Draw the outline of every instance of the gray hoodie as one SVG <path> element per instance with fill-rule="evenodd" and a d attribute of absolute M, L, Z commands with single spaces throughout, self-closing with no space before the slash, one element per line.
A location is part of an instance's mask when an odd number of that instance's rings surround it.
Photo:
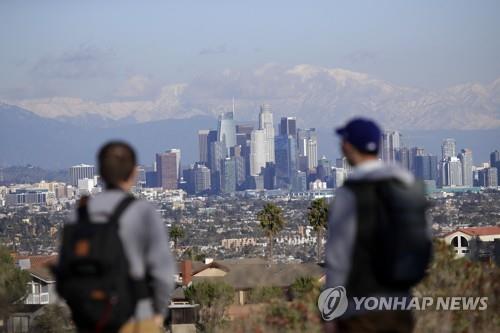
<path fill-rule="evenodd" d="M 336 196 L 331 208 L 331 212 L 328 224 L 328 237 L 325 251 L 326 255 L 326 283 L 325 288 L 340 286 L 346 286 L 348 275 L 351 269 L 351 263 L 357 226 L 356 200 L 354 193 L 345 187 L 340 187 L 336 192 Z M 348 179 L 359 180 L 379 180 L 391 178 L 395 178 L 400 180 L 405 183 L 412 183 L 415 181 L 413 175 L 407 171 L 395 165 L 389 165 L 377 160 L 369 161 L 355 167 Z"/>
<path fill-rule="evenodd" d="M 166 229 L 161 218 L 152 205 L 144 200 L 136 200 L 125 210 L 119 221 L 119 232 L 129 264 L 131 277 L 142 280 L 145 276 L 147 266 L 148 272 L 152 279 L 153 293 L 153 298 L 139 301 L 136 309 L 135 318 L 139 320 L 150 318 L 155 314 L 166 315 L 171 292 L 173 291 L 175 283 L 174 278 L 177 268 L 169 247 L 169 241 Z M 126 194 L 120 190 L 107 190 L 92 197 L 87 204 L 90 220 L 95 223 L 105 223 L 118 204 L 123 200 Z M 68 223 L 76 223 L 76 213 L 75 213 Z"/>

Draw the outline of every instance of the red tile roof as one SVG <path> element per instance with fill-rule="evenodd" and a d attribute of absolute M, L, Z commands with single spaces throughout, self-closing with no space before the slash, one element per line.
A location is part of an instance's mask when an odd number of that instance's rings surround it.
<path fill-rule="evenodd" d="M 457 231 L 459 231 L 471 236 L 479 236 L 496 235 L 500 235 L 500 226 L 490 226 L 486 227 L 477 227 L 461 228 L 448 234 L 451 234 Z"/>
<path fill-rule="evenodd" d="M 50 255 L 28 256 L 22 256 L 16 255 L 15 258 L 16 261 L 23 259 L 29 259 L 31 268 L 37 269 L 40 268 L 44 268 L 48 266 L 55 265 L 57 262 L 58 255 Z"/>

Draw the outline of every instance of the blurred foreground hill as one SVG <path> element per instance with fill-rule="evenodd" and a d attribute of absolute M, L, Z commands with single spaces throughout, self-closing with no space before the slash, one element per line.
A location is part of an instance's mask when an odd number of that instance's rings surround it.
<path fill-rule="evenodd" d="M 415 333 L 459 333 L 464 332 L 487 333 L 500 331 L 500 267 L 490 263 L 472 262 L 466 258 L 454 259 L 454 251 L 442 241 L 435 241 L 435 257 L 429 271 L 429 275 L 418 285 L 414 289 L 414 296 L 461 296 L 488 297 L 488 309 L 483 311 L 437 311 L 433 310 L 415 311 L 417 322 Z M 220 327 L 218 332 L 235 332 L 239 333 L 254 332 L 322 332 L 321 320 L 316 304 L 320 286 L 316 286 L 311 292 L 304 294 L 290 302 L 279 299 L 270 300 L 264 307 L 254 308 L 256 312 L 243 319 L 233 321 L 225 327 Z"/>

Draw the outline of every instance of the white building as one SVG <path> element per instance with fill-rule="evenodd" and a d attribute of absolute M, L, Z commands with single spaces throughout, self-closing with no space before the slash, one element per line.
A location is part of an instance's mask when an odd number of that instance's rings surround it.
<path fill-rule="evenodd" d="M 473 185 L 473 169 L 472 171 L 473 162 L 472 151 L 469 149 L 462 149 L 460 154 L 458 156 L 461 162 L 462 172 L 462 182 L 463 186 L 470 187 L 474 186 Z"/>
<path fill-rule="evenodd" d="M 401 147 L 401 136 L 400 132 L 396 131 L 384 131 L 382 135 L 381 146 L 381 157 L 383 161 L 391 163 L 396 162 L 396 153 Z"/>
<path fill-rule="evenodd" d="M 69 168 L 70 179 L 71 185 L 76 186 L 78 185 L 78 180 L 83 179 L 93 179 L 96 173 L 95 166 L 93 165 L 80 164 L 78 165 L 73 166 Z"/>
<path fill-rule="evenodd" d="M 262 168 L 266 166 L 266 132 L 263 130 L 253 130 L 251 133 L 250 156 L 250 176 L 256 176 L 260 174 Z"/>
<path fill-rule="evenodd" d="M 453 246 L 457 257 L 462 257 L 470 252 L 470 242 L 472 239 L 477 237 L 480 241 L 489 242 L 493 241 L 496 239 L 500 239 L 500 226 L 490 226 L 488 227 L 479 227 L 461 228 L 449 233 L 443 237 L 445 242 Z"/>
<path fill-rule="evenodd" d="M 264 104 L 260 106 L 259 121 L 259 130 L 264 130 L 265 134 L 265 158 L 266 162 L 275 162 L 275 155 L 274 140 L 275 132 L 273 122 L 273 116 L 271 112 L 271 106 L 268 104 Z"/>
<path fill-rule="evenodd" d="M 451 186 L 453 187 L 458 186 L 463 186 L 462 165 L 461 161 L 456 157 L 450 157 L 442 163 L 441 172 L 442 186 Z"/>

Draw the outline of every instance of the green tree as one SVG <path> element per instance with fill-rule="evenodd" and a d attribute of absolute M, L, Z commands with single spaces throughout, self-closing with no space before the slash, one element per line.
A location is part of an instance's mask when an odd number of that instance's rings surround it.
<path fill-rule="evenodd" d="M 317 282 L 313 277 L 309 276 L 304 276 L 296 279 L 293 283 L 290 288 L 292 292 L 294 298 L 302 298 L 306 295 L 311 293 L 318 287 L 318 283 Z"/>
<path fill-rule="evenodd" d="M 170 227 L 169 236 L 171 240 L 173 240 L 174 244 L 174 248 L 177 252 L 178 243 L 179 239 L 184 237 L 184 231 L 181 226 L 176 225 L 172 225 L 171 229 Z"/>
<path fill-rule="evenodd" d="M 319 263 L 321 256 L 321 248 L 322 238 L 325 231 L 327 227 L 328 221 L 328 212 L 329 208 L 325 198 L 320 198 L 312 201 L 310 206 L 308 207 L 308 211 L 307 218 L 310 225 L 316 233 L 317 239 L 317 259 Z"/>
<path fill-rule="evenodd" d="M 272 203 L 266 203 L 261 211 L 258 212 L 257 217 L 263 230 L 269 241 L 268 246 L 269 246 L 268 259 L 272 262 L 273 254 L 273 241 L 275 236 L 283 229 L 285 222 L 281 208 Z"/>
<path fill-rule="evenodd" d="M 193 261 L 204 261 L 206 258 L 206 254 L 201 251 L 198 246 L 193 246 L 186 249 L 183 254 L 183 258 L 192 260 Z"/>
<path fill-rule="evenodd" d="M 33 324 L 33 328 L 34 332 L 39 333 L 65 333 L 74 332 L 74 328 L 73 328 L 71 323 L 69 311 L 65 308 L 61 306 L 53 304 L 43 306 L 43 312 L 34 319 Z"/>
<path fill-rule="evenodd" d="M 12 305 L 17 302 L 21 301 L 27 295 L 27 284 L 30 278 L 29 273 L 20 269 L 15 265 L 12 257 L 8 249 L 0 245 L 0 318 L 7 316 Z"/>
<path fill-rule="evenodd" d="M 212 332 L 221 327 L 226 321 L 226 311 L 228 306 L 233 303 L 234 297 L 234 288 L 225 282 L 219 282 L 201 281 L 186 288 L 184 292 L 187 299 L 199 305 L 199 325 L 201 330 L 205 332 Z"/>

